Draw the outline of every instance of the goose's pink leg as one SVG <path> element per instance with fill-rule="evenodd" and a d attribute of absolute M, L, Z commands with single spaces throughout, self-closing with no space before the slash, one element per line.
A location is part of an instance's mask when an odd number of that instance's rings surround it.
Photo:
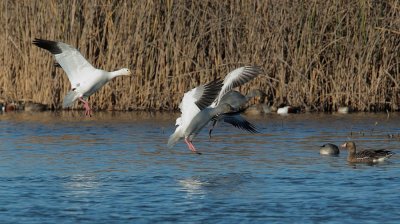
<path fill-rule="evenodd" d="M 186 138 L 185 137 L 185 142 L 188 146 L 190 150 L 194 153 L 200 154 L 202 154 L 198 152 L 195 148 L 191 141 L 190 141 Z"/>
<path fill-rule="evenodd" d="M 86 101 L 81 97 L 78 99 L 82 102 L 83 102 L 85 110 L 85 115 L 91 117 L 92 115 L 92 111 L 89 105 L 88 101 Z"/>

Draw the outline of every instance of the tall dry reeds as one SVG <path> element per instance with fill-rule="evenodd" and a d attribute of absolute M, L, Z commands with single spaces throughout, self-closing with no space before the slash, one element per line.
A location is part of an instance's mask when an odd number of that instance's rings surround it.
<path fill-rule="evenodd" d="M 343 0 L 320 1 L 282 0 L 258 1 L 198 1 L 176 0 L 155 1 L 107 0 L 81 0 L 17 1 L 5 0 L 0 3 L 1 18 L 0 23 L 0 99 L 7 101 L 28 100 L 49 104 L 54 108 L 59 108 L 65 94 L 70 88 L 68 80 L 62 69 L 53 66 L 54 58 L 47 52 L 30 44 L 35 37 L 63 41 L 79 48 L 83 55 L 95 66 L 107 70 L 113 70 L 127 66 L 133 69 L 134 77 L 121 77 L 114 80 L 89 99 L 96 109 L 114 108 L 118 110 L 141 109 L 176 109 L 184 92 L 215 77 L 224 77 L 230 70 L 243 65 L 259 65 L 263 67 L 265 75 L 242 87 L 241 91 L 245 93 L 252 88 L 259 88 L 265 91 L 275 105 L 283 103 L 326 111 L 349 105 L 355 109 L 363 111 L 386 110 L 397 110 L 400 102 L 400 2 L 396 0 L 381 1 L 365 0 L 347 1 Z"/>

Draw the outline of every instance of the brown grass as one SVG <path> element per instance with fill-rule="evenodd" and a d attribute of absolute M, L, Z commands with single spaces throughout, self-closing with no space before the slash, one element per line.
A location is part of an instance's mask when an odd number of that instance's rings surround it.
<path fill-rule="evenodd" d="M 284 0 L 254 1 L 187 1 L 181 0 L 147 1 L 87 0 L 11 1 L 5 0 L 0 3 L 1 18 L 0 23 L 0 99 L 6 101 L 31 100 L 48 104 L 59 109 L 63 98 L 70 87 L 67 77 L 62 70 L 53 66 L 54 58 L 47 52 L 30 44 L 35 37 L 65 42 L 77 47 L 92 64 L 105 70 L 114 70 L 124 67 L 130 67 L 136 76 L 116 78 L 89 99 L 95 109 L 105 109 L 113 107 L 118 110 L 141 109 L 169 110 L 176 109 L 184 92 L 215 77 L 223 77 L 231 70 L 242 65 L 259 65 L 263 67 L 265 75 L 242 87 L 241 91 L 245 93 L 252 88 L 259 88 L 265 91 L 276 105 L 285 102 L 295 106 L 309 107 L 321 111 L 328 111 L 347 105 L 359 111 L 398 110 L 400 101 L 400 2 L 396 0 L 381 1 L 365 0 L 347 1 L 343 0 L 317 1 Z"/>

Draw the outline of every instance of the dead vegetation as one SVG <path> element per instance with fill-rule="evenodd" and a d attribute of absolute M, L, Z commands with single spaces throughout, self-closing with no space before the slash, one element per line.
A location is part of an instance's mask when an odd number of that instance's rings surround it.
<path fill-rule="evenodd" d="M 75 0 L 23 1 L 13 1 L 5 0 L 0 3 L 1 16 L 0 25 L 0 99 L 9 102 L 24 99 L 47 104 L 52 108 L 59 109 L 64 96 L 70 87 L 68 80 L 62 69 L 53 66 L 54 58 L 47 52 L 30 44 L 35 37 L 65 42 L 77 47 L 92 64 L 105 70 L 114 70 L 124 67 L 130 67 L 136 76 L 117 78 L 89 99 L 95 109 L 135 110 L 139 109 L 169 110 L 177 108 L 183 93 L 197 85 L 218 77 L 223 77 L 231 70 L 242 65 L 259 65 L 263 67 L 265 75 L 242 87 L 241 91 L 245 93 L 252 88 L 259 88 L 266 92 L 274 105 L 284 103 L 324 111 L 336 110 L 340 106 L 349 106 L 358 111 L 398 110 L 400 101 L 400 2 L 395 0 L 381 1 L 367 0 L 345 1 L 302 1 L 298 0 L 242 1 L 201 1 L 167 0 L 163 1 L 97 0 L 79 1 Z"/>

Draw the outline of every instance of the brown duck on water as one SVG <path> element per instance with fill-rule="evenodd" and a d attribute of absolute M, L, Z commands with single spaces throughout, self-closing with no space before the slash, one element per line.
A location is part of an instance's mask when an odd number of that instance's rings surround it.
<path fill-rule="evenodd" d="M 340 146 L 346 149 L 347 147 L 348 153 L 347 161 L 353 163 L 374 163 L 381 162 L 392 156 L 394 154 L 390 151 L 382 149 L 378 150 L 364 150 L 357 152 L 356 151 L 356 147 L 354 142 L 347 142 Z"/>

